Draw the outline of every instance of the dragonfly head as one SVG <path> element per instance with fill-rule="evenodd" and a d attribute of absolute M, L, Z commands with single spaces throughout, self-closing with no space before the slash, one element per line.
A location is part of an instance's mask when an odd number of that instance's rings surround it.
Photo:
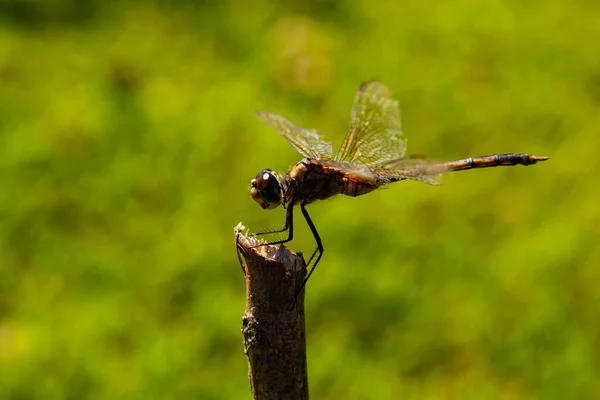
<path fill-rule="evenodd" d="M 251 181 L 249 190 L 251 197 L 264 209 L 273 209 L 282 204 L 282 188 L 279 180 L 276 174 L 271 169 L 264 169 Z"/>

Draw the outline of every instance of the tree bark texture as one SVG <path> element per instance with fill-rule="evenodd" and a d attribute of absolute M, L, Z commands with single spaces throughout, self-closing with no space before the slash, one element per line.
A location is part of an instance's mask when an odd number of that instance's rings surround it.
<path fill-rule="evenodd" d="M 241 232 L 244 226 L 238 225 L 235 231 L 238 257 L 244 271 L 246 280 L 246 307 L 242 322 L 242 332 L 244 340 L 244 349 L 248 360 L 250 384 L 254 399 L 308 399 L 308 391 L 304 310 L 304 290 L 295 298 L 297 289 L 302 283 L 306 273 L 306 266 L 302 257 L 292 252 L 286 246 L 273 246 L 269 245 L 253 247 L 261 243 L 254 237 L 245 235 Z"/>

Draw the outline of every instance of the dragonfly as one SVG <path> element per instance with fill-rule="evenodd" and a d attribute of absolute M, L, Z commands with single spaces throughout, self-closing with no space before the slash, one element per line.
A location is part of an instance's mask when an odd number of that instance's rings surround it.
<path fill-rule="evenodd" d="M 362 83 L 355 96 L 352 108 L 349 129 L 339 150 L 334 157 L 331 143 L 323 140 L 318 132 L 298 125 L 278 114 L 262 111 L 257 111 L 257 116 L 276 131 L 296 150 L 304 157 L 285 174 L 279 174 L 270 169 L 263 169 L 251 180 L 249 191 L 252 198 L 264 209 L 274 209 L 282 205 L 287 211 L 284 228 L 256 233 L 252 236 L 259 236 L 287 232 L 287 238 L 259 244 L 255 247 L 286 243 L 294 238 L 293 214 L 294 206 L 298 206 L 315 239 L 317 247 L 313 252 L 307 264 L 308 273 L 296 293 L 296 297 L 303 289 L 321 259 L 324 250 L 320 236 L 306 208 L 308 204 L 340 194 L 354 197 L 363 195 L 398 181 L 413 180 L 435 185 L 440 183 L 440 175 L 448 172 L 501 166 L 530 165 L 545 161 L 548 157 L 512 153 L 473 157 L 443 162 L 415 155 L 406 155 L 406 141 L 403 137 L 398 102 L 391 98 L 389 88 L 376 80 Z"/>

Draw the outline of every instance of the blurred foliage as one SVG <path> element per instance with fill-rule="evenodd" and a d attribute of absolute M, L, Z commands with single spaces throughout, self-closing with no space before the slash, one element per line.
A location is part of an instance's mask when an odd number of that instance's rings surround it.
<path fill-rule="evenodd" d="M 307 333 L 310 390 L 313 398 L 502 399 L 600 399 L 600 214 L 599 210 L 600 86 L 600 3 L 591 0 L 506 2 L 334 1 L 283 2 L 199 1 L 0 0 L 0 399 L 229 399 L 250 397 L 240 326 L 244 305 L 244 281 L 235 255 L 233 228 L 240 220 L 252 231 L 281 226 L 283 210 L 264 212 L 247 196 L 248 181 L 263 167 L 285 170 L 300 158 L 291 147 L 253 115 L 254 109 L 274 110 L 310 128 L 317 127 L 338 145 L 343 138 L 355 90 L 363 80 L 378 79 L 386 83 L 400 101 L 410 152 L 445 160 L 508 151 L 551 156 L 551 161 L 531 167 L 499 168 L 448 175 L 440 187 L 407 181 L 359 198 L 337 198 L 309 207 L 326 247 L 323 260 L 307 287 Z M 310 252 L 315 242 L 301 221 L 291 249 Z"/>

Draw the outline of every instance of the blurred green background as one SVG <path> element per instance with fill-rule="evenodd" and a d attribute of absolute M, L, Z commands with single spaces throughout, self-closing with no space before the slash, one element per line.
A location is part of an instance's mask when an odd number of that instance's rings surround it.
<path fill-rule="evenodd" d="M 306 310 L 310 393 L 313 398 L 500 399 L 600 399 L 600 193 L 598 152 L 600 148 L 600 3 L 595 1 L 455 2 L 337 1 L 280 2 L 200 1 L 0 0 L 0 399 L 250 399 L 241 332 L 245 288 L 234 246 L 233 228 L 240 220 L 252 231 L 281 227 L 284 210 L 263 211 L 247 195 L 248 182 L 262 168 L 285 170 L 299 159 L 293 148 L 252 114 L 258 108 L 280 113 L 301 124 L 319 130 L 338 147 L 347 127 L 353 95 L 362 81 L 376 79 L 387 84 L 400 102 L 410 152 L 445 160 L 508 151 L 550 156 L 550 161 L 531 167 L 500 168 L 449 174 L 441 187 L 406 181 L 359 198 L 335 198 L 309 207 L 325 246 L 325 255 L 307 287 Z M 315 241 L 300 218 L 292 250 L 311 252 Z"/>

